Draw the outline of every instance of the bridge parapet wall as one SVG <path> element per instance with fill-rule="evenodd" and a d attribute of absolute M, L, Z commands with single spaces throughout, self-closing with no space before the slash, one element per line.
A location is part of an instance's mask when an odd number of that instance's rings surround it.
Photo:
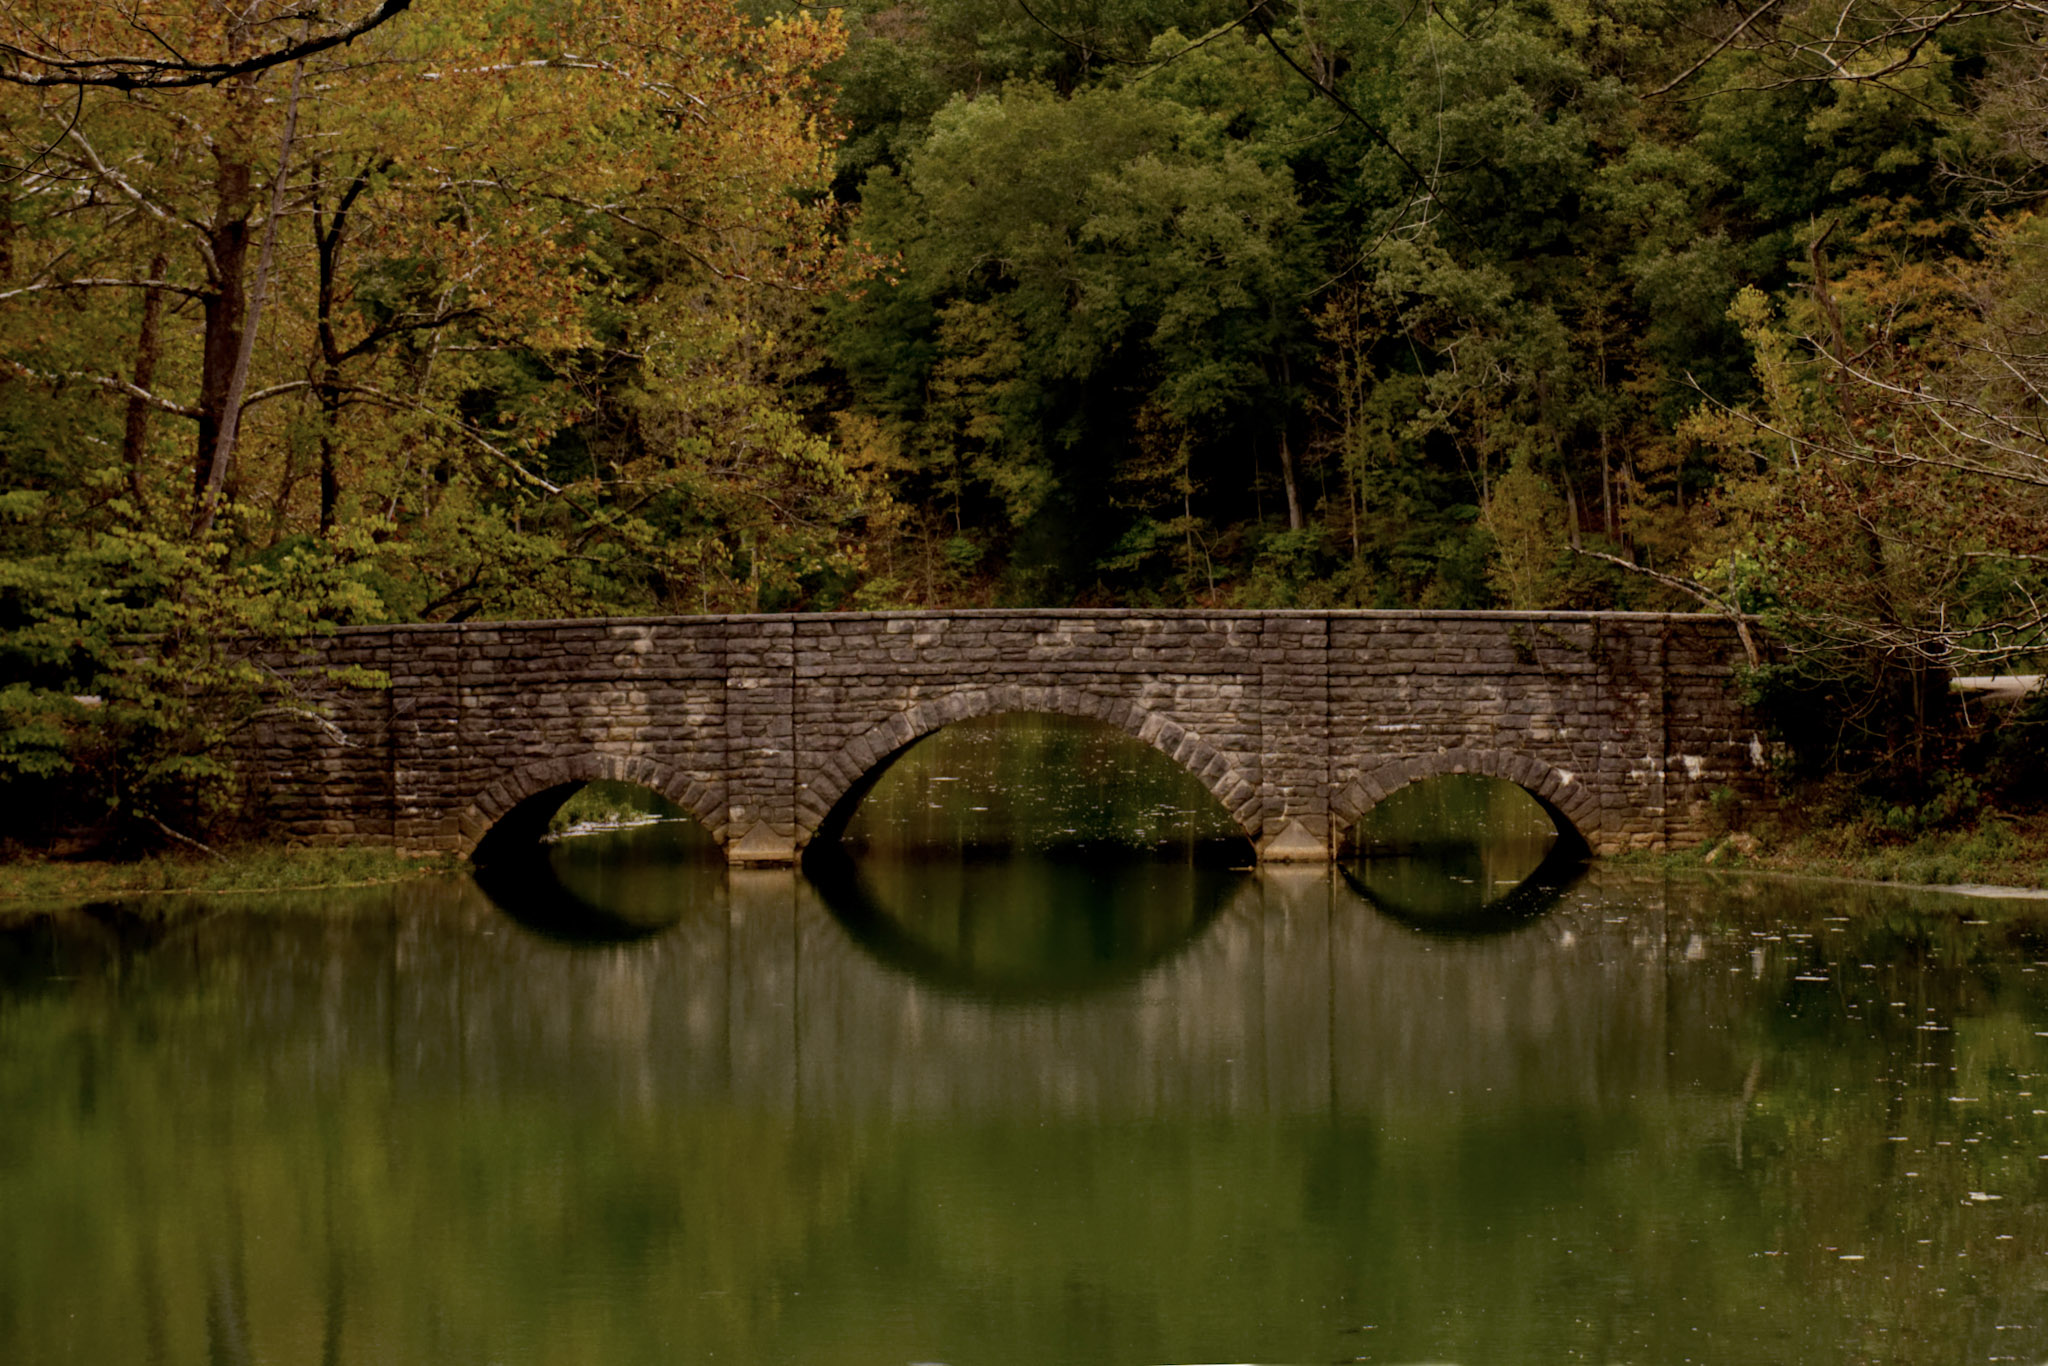
<path fill-rule="evenodd" d="M 1101 719 L 1162 750 L 1200 777 L 1268 859 L 1323 859 L 1341 849 L 1370 805 L 1408 781 L 1447 772 L 1485 772 L 1529 787 L 1602 852 L 1695 842 L 1710 832 L 1709 797 L 1719 787 L 1768 803 L 1761 739 L 1734 686 L 1742 647 L 1725 619 L 1658 614 L 1160 611 L 1098 609 L 663 618 L 346 629 L 289 660 L 336 729 L 280 720 L 259 731 L 247 755 L 279 830 L 301 841 L 471 852 L 491 825 L 526 798 L 602 775 L 655 786 L 697 816 L 737 861 L 786 862 L 831 824 L 835 810 L 889 754 L 950 720 L 999 711 L 1048 711 Z M 326 672 L 347 667 L 387 673 L 390 687 L 364 690 L 326 681 Z"/>

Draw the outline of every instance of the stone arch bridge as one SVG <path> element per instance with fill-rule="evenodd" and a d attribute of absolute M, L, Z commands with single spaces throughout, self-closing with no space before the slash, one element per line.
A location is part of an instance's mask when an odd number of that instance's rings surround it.
<path fill-rule="evenodd" d="M 290 839 L 472 854 L 487 840 L 531 838 L 576 784 L 621 779 L 657 790 L 699 818 L 736 863 L 790 863 L 815 839 L 830 838 L 879 766 L 909 743 L 952 721 L 1006 711 L 1050 712 L 1099 719 L 1161 750 L 1204 782 L 1266 860 L 1325 860 L 1343 852 L 1363 814 L 1407 782 L 1448 773 L 1486 773 L 1522 785 L 1595 853 L 1686 844 L 1709 835 L 1709 795 L 1721 788 L 1767 803 L 1762 741 L 1733 684 L 1743 649 L 1728 619 L 1680 614 L 1072 609 L 724 616 L 351 628 L 318 640 L 290 662 L 332 726 L 271 718 L 253 736 L 245 755 L 273 828 Z M 390 686 L 369 690 L 325 682 L 329 669 L 378 670 Z"/>

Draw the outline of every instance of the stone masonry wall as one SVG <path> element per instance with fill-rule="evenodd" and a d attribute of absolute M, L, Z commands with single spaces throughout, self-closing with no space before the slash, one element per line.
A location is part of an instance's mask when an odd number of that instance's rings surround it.
<path fill-rule="evenodd" d="M 1160 749 L 1199 777 L 1269 860 L 1329 859 L 1372 805 L 1404 783 L 1450 772 L 1482 772 L 1524 785 L 1601 852 L 1691 843 L 1707 835 L 1710 794 L 1727 787 L 1753 803 L 1769 802 L 1761 741 L 1732 684 L 1743 650 L 1724 618 L 1657 614 L 1150 611 L 1107 609 L 662 618 L 348 629 L 318 641 L 289 662 L 344 736 L 286 718 L 261 729 L 245 756 L 276 827 L 290 839 L 466 852 L 519 804 L 598 777 L 633 781 L 661 792 L 698 817 L 737 862 L 788 862 L 823 831 L 885 756 L 950 721 L 1008 710 L 1096 717 Z M 344 687 L 329 674 L 350 666 L 389 674 L 389 688 Z"/>

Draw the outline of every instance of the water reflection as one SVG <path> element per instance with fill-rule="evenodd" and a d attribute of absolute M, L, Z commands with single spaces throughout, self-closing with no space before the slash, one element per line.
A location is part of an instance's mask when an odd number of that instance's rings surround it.
<path fill-rule="evenodd" d="M 1384 856 L 1342 865 L 1341 872 L 1347 884 L 1383 913 L 1427 934 L 1470 936 L 1509 932 L 1553 910 L 1586 869 L 1585 859 L 1568 846 L 1555 842 L 1535 851 L 1513 845 L 1458 845 L 1425 855 Z"/>
<path fill-rule="evenodd" d="M 726 883 L 722 853 L 698 824 L 685 818 L 662 818 L 621 829 L 573 835 L 509 851 L 474 868 L 475 883 L 502 913 L 529 931 L 563 943 L 596 945 L 625 943 L 663 932 L 700 905 L 723 905 Z"/>
<path fill-rule="evenodd" d="M 1508 932 L 1551 910 L 1583 870 L 1586 851 L 1583 842 L 1534 797 L 1512 783 L 1476 775 L 1451 775 L 1413 784 L 1396 791 L 1370 811 L 1355 833 L 1356 856 L 1341 868 L 1348 885 L 1386 914 L 1423 932 L 1459 936 Z"/>
<path fill-rule="evenodd" d="M 1523 933 L 1467 940 L 1414 934 L 1315 869 L 1242 876 L 1185 947 L 1085 996 L 1023 997 L 936 989 L 876 958 L 794 873 L 735 872 L 716 901 L 685 895 L 669 929 L 596 951 L 517 931 L 467 882 L 378 889 L 165 921 L 165 934 L 124 944 L 101 918 L 66 911 L 0 936 L 11 982 L 0 997 L 0 1360 L 51 1363 L 234 1360 L 619 1366 L 672 1361 L 1102 1363 L 1178 1360 L 1751 1361 L 2038 1359 L 2047 1345 L 2048 921 L 2038 906 L 1997 914 L 1851 888 L 1685 882 L 1598 868 Z"/>
<path fill-rule="evenodd" d="M 856 859 L 833 850 L 806 861 L 806 874 L 833 913 L 858 943 L 882 960 L 936 986 L 997 999 L 1081 995 L 1139 976 L 1195 940 L 1247 875 L 1225 869 L 1150 859 L 1012 858 Z"/>

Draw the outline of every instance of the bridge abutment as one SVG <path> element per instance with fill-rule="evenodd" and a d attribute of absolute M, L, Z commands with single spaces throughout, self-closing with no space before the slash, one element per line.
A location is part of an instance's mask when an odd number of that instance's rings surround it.
<path fill-rule="evenodd" d="M 1771 801 L 1760 732 L 1734 688 L 1743 647 L 1726 619 L 1680 614 L 1155 611 L 1104 609 L 706 617 L 358 628 L 315 641 L 294 660 L 307 699 L 327 709 L 340 733 L 280 717 L 259 729 L 245 755 L 274 827 L 288 839 L 466 853 L 517 803 L 564 784 L 611 776 L 656 788 L 699 818 L 737 864 L 790 864 L 892 754 L 945 723 L 1008 710 L 1094 717 L 1159 749 L 1201 779 L 1268 862 L 1316 862 L 1339 854 L 1369 807 L 1404 783 L 1447 773 L 1483 773 L 1527 787 L 1599 852 L 1690 844 L 1711 833 L 1710 797 L 1724 787 L 1754 805 Z M 370 690 L 329 681 L 344 669 L 383 671 L 390 687 Z"/>

